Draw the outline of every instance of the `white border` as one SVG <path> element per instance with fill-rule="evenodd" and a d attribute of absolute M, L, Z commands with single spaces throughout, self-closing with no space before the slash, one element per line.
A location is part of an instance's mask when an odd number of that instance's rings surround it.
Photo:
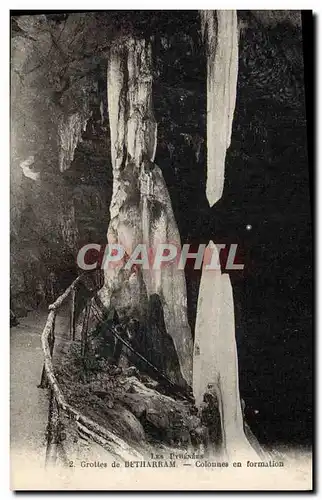
<path fill-rule="evenodd" d="M 164 0 L 152 3 L 145 0 L 134 2 L 124 0 L 112 1 L 96 1 L 92 3 L 82 0 L 57 0 L 53 2 L 33 1 L 27 2 L 20 0 L 9 2 L 3 0 L 1 6 L 1 41 L 0 45 L 2 65 L 1 80 L 2 105 L 3 117 L 1 121 L 0 139 L 1 143 L 1 174 L 2 178 L 0 183 L 1 217 L 1 260 L 3 267 L 1 278 L 0 312 L 1 324 L 0 350 L 2 357 L 0 365 L 1 399 L 3 406 L 0 413 L 1 417 L 0 428 L 0 467 L 2 480 L 0 484 L 1 498 L 9 498 L 12 494 L 9 490 L 9 407 L 8 403 L 9 385 L 9 319 L 8 308 L 9 274 L 8 270 L 9 262 L 9 119 L 9 75 L 8 66 L 9 44 L 9 9 L 69 9 L 73 10 L 126 9 L 138 10 L 143 9 L 205 9 L 232 8 L 256 10 L 312 9 L 317 15 L 317 42 L 316 53 L 318 54 L 316 63 L 318 67 L 316 87 L 317 92 L 322 81 L 321 76 L 321 51 L 322 36 L 319 16 L 322 8 L 320 1 L 306 2 L 295 0 L 280 1 L 272 0 L 268 3 L 261 0 L 253 0 L 234 2 L 227 0 L 219 0 L 212 2 L 205 0 L 196 3 L 179 0 Z M 319 252 L 321 248 L 321 203 L 318 196 L 322 193 L 322 177 L 319 173 L 319 145 L 321 141 L 320 128 L 317 126 L 316 145 L 317 149 L 316 162 L 317 187 L 316 191 L 317 203 L 317 211 L 316 215 L 318 224 L 316 237 L 318 246 L 315 250 L 317 265 Z M 316 367 L 319 373 L 318 382 L 321 382 L 321 370 L 319 370 L 319 361 L 322 357 L 320 351 L 322 342 L 318 342 L 321 322 L 317 321 L 316 337 L 318 348 L 318 354 L 316 360 Z M 317 295 L 316 312 L 322 311 L 322 302 L 321 295 Z M 320 475 L 320 466 L 321 456 L 316 465 L 316 480 Z M 317 120 L 321 117 L 321 99 L 317 100 L 318 107 Z M 321 266 L 318 266 L 318 285 L 321 284 Z M 284 495 L 271 493 L 274 498 L 284 498 Z M 120 494 L 109 494 L 110 498 L 120 498 Z M 321 449 L 321 440 L 319 438 L 317 454 Z M 167 494 L 168 497 L 177 498 L 177 494 Z M 37 498 L 44 498 L 47 494 L 38 494 Z M 86 497 L 92 498 L 95 494 L 87 494 Z M 319 405 L 317 418 L 321 414 Z M 75 494 L 81 499 L 84 495 Z M 202 494 L 193 494 L 195 498 Z M 232 496 L 224 494 L 226 498 Z"/>

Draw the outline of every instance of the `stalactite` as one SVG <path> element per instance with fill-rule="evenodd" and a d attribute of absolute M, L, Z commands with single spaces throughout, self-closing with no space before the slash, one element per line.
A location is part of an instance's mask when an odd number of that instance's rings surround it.
<path fill-rule="evenodd" d="M 89 112 L 76 112 L 66 117 L 62 116 L 58 124 L 59 152 L 59 170 L 62 172 L 66 171 L 70 166 L 74 158 L 75 151 L 78 144 L 82 139 L 82 133 L 86 128 L 87 121 L 89 117 Z"/>
<path fill-rule="evenodd" d="M 201 22 L 203 35 L 205 40 L 207 55 L 207 184 L 206 195 L 211 207 L 222 197 L 225 177 L 225 164 L 226 152 L 230 145 L 234 110 L 235 108 L 238 68 L 238 39 L 237 16 L 236 11 L 225 10 L 209 11 L 201 11 Z"/>

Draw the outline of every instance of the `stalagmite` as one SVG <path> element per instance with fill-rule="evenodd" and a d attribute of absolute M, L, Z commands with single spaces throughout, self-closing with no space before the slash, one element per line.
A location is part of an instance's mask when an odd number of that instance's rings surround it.
<path fill-rule="evenodd" d="M 238 69 L 238 39 L 237 16 L 236 11 L 230 10 L 219 10 L 215 11 L 207 10 L 201 12 L 201 18 L 202 30 L 206 45 L 207 55 L 207 182 L 206 195 L 211 207 L 222 197 L 225 175 L 225 164 L 226 152 L 230 145 L 233 117 L 235 107 Z"/>
<path fill-rule="evenodd" d="M 111 152 L 113 171 L 113 192 L 110 207 L 111 220 L 108 230 L 108 242 L 123 245 L 129 256 L 138 244 L 145 244 L 154 252 L 158 243 L 172 243 L 181 246 L 179 233 L 173 213 L 169 194 L 160 169 L 154 162 L 156 148 L 157 126 L 153 113 L 152 98 L 152 60 L 151 47 L 148 41 L 131 38 L 116 41 L 110 52 L 108 68 L 108 104 L 111 139 Z M 192 382 L 192 338 L 187 319 L 186 283 L 183 271 L 175 270 L 171 267 L 165 267 L 161 271 L 124 269 L 105 269 L 105 283 L 100 293 L 100 299 L 106 307 L 112 305 L 119 309 L 126 306 L 126 302 L 143 319 L 150 296 L 159 295 L 162 304 L 166 330 L 172 339 L 178 358 L 181 373 L 177 373 L 177 383 L 183 378 L 190 386 Z"/>
<path fill-rule="evenodd" d="M 205 392 L 214 393 L 217 397 L 220 410 L 224 452 L 226 452 L 229 458 L 240 455 L 255 456 L 255 454 L 244 433 L 239 390 L 237 353 L 235 335 L 234 308 L 232 289 L 229 274 L 222 274 L 220 269 L 216 270 L 207 270 L 204 265 L 202 273 L 198 299 L 193 364 L 193 391 L 197 407 L 201 407 Z M 210 240 L 208 251 L 215 252 L 219 262 L 219 255 L 216 245 Z"/>

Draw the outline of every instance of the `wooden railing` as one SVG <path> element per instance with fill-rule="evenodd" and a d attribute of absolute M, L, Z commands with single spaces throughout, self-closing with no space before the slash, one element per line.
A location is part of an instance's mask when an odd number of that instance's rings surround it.
<path fill-rule="evenodd" d="M 55 373 L 53 363 L 53 356 L 55 345 L 55 321 L 58 311 L 70 296 L 70 337 L 73 342 L 76 338 L 76 302 L 78 286 L 81 282 L 85 282 L 89 275 L 84 273 L 78 277 L 53 304 L 49 305 L 49 312 L 41 339 L 44 358 L 44 364 L 41 377 L 40 387 L 49 389 L 49 406 L 47 432 L 46 465 L 55 465 L 59 459 L 63 464 L 68 465 L 68 458 L 63 445 L 62 420 L 63 414 L 75 421 L 79 431 L 104 448 L 116 458 L 124 461 L 134 459 L 142 459 L 141 454 L 112 432 L 98 424 L 78 411 L 67 402 L 59 385 Z M 81 337 L 81 349 L 83 356 L 87 342 L 88 320 L 90 313 L 90 301 L 88 301 L 85 308 Z M 100 287 L 100 283 L 97 283 L 97 291 Z"/>

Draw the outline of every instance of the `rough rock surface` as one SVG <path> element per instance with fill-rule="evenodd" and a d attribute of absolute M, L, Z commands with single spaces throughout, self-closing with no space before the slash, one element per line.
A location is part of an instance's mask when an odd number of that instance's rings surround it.
<path fill-rule="evenodd" d="M 111 52 L 108 69 L 108 94 L 113 172 L 114 179 L 113 192 L 110 208 L 111 219 L 108 231 L 108 242 L 124 245 L 127 259 L 138 244 L 146 244 L 153 253 L 159 243 L 173 243 L 180 247 L 180 236 L 173 213 L 170 198 L 161 171 L 154 162 L 157 128 L 153 113 L 152 100 L 152 65 L 151 46 L 147 41 L 131 38 L 116 42 Z M 105 270 L 105 285 L 98 295 L 106 308 L 112 305 L 118 309 L 125 307 L 128 300 L 128 314 L 134 313 L 143 321 L 148 297 L 156 293 L 160 298 L 163 308 L 166 332 L 172 337 L 181 370 L 177 373 L 175 382 L 182 383 L 182 376 L 189 385 L 192 379 L 192 338 L 187 319 L 186 285 L 183 271 L 174 270 L 173 266 L 164 267 L 161 271 L 143 270 L 142 274 L 133 266 L 128 269 L 109 268 Z"/>

